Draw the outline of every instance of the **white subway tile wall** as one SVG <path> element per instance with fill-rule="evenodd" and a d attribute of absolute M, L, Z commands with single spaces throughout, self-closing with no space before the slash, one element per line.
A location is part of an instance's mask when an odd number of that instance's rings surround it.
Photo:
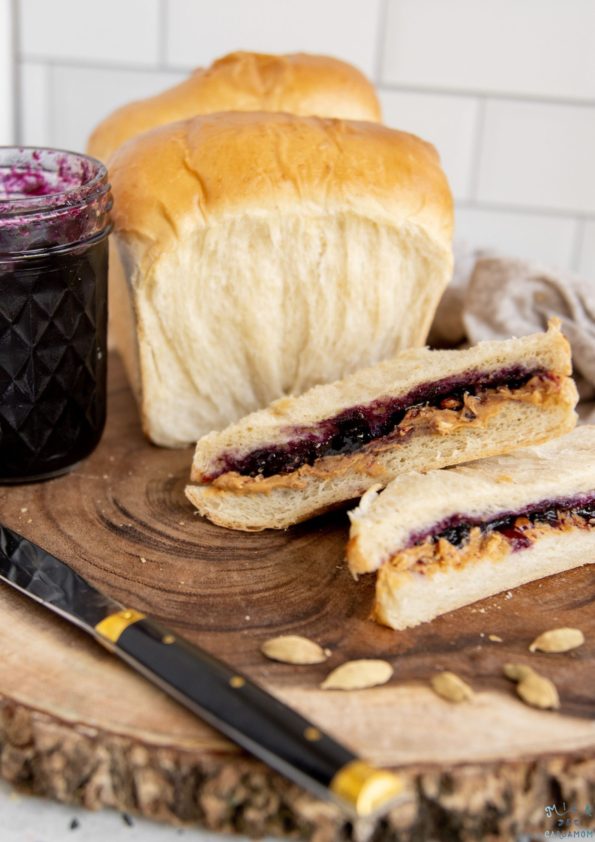
<path fill-rule="evenodd" d="M 456 218 L 456 237 L 472 245 L 526 259 L 538 259 L 549 266 L 571 266 L 574 258 L 577 234 L 574 219 L 565 216 L 497 211 L 476 207 L 458 207 Z"/>
<path fill-rule="evenodd" d="M 23 62 L 20 67 L 20 84 L 18 95 L 21 137 L 20 142 L 29 145 L 58 145 L 55 141 L 50 130 L 51 111 L 50 106 L 50 73 L 45 64 L 34 62 Z"/>
<path fill-rule="evenodd" d="M 18 6 L 21 16 L 21 49 L 24 57 L 37 59 L 42 58 L 55 61 L 112 63 L 153 67 L 159 60 L 160 0 L 101 0 L 101 4 L 83 0 L 19 0 Z"/>
<path fill-rule="evenodd" d="M 537 207 L 564 211 L 577 210 L 595 214 L 595 121 L 593 107 L 581 105 L 515 102 L 499 100 L 487 103 L 477 194 L 478 199 L 497 204 Z"/>
<path fill-rule="evenodd" d="M 448 174 L 454 196 L 458 199 L 470 199 L 472 194 L 474 155 L 480 108 L 477 98 L 435 94 L 380 90 L 384 121 L 391 127 L 404 129 L 420 136 L 434 144 L 439 152 L 442 164 Z"/>
<path fill-rule="evenodd" d="M 209 63 L 219 56 L 240 49 L 249 49 L 262 52 L 303 52 L 335 54 L 355 64 L 370 76 L 374 73 L 379 26 L 380 0 L 268 0 L 170 0 L 168 11 L 167 42 L 167 60 L 170 65 L 184 67 Z"/>
<path fill-rule="evenodd" d="M 593 49 L 595 28 L 595 4 L 588 0 L 478 0 L 390 0 L 385 36 L 384 79 L 396 85 L 411 85 L 425 88 L 552 98 L 595 99 L 595 53 Z"/>
<path fill-rule="evenodd" d="M 133 100 L 143 98 L 170 87 L 185 78 L 185 73 L 158 71 L 144 72 L 133 70 L 123 72 L 110 68 L 78 67 L 56 65 L 50 68 L 50 83 L 54 118 L 50 117 L 52 144 L 60 148 L 75 149 L 84 149 L 91 129 L 104 117 L 116 108 Z"/>
<path fill-rule="evenodd" d="M 595 0 L 280 0 L 103 0 L 101 5 L 85 0 L 16 0 L 19 40 L 16 51 L 20 71 L 16 141 L 82 149 L 91 130 L 101 118 L 122 103 L 158 92 L 181 79 L 188 70 L 235 49 L 279 52 L 300 50 L 333 54 L 359 66 L 378 86 L 387 124 L 422 135 L 437 147 L 457 201 L 457 236 L 472 244 L 595 275 Z"/>

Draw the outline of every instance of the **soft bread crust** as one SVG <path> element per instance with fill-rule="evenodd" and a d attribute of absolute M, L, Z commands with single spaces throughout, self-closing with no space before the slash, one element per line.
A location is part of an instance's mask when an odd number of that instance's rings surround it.
<path fill-rule="evenodd" d="M 442 252 L 450 253 L 453 222 L 451 194 L 434 147 L 416 136 L 374 123 L 260 112 L 221 112 L 171 124 L 137 136 L 117 152 L 111 162 L 110 175 L 114 204 L 112 215 L 116 235 L 127 237 L 140 253 L 143 270 L 153 263 L 156 255 L 186 236 L 238 215 L 296 213 L 309 217 L 342 211 L 390 225 L 403 224 L 421 228 Z"/>
<path fill-rule="evenodd" d="M 595 561 L 595 528 L 583 530 L 579 529 L 542 538 L 525 550 L 510 554 L 498 561 L 483 559 L 462 568 L 440 570 L 426 576 L 410 571 L 397 571 L 388 564 L 381 567 L 377 576 L 374 618 L 379 622 L 397 630 L 413 627 L 433 619 L 437 616 L 538 579 L 569 570 Z"/>
<path fill-rule="evenodd" d="M 283 55 L 272 55 L 238 51 L 220 58 L 207 68 L 197 68 L 189 78 L 155 96 L 133 102 L 117 109 L 96 127 L 89 140 L 87 151 L 106 163 L 117 148 L 136 135 L 156 127 L 203 114 L 222 111 L 281 111 L 305 116 L 314 115 L 356 120 L 379 121 L 381 117 L 380 105 L 373 86 L 359 70 L 347 63 L 331 57 L 299 53 Z"/>
<path fill-rule="evenodd" d="M 492 519 L 503 513 L 519 511 L 536 502 L 578 495 L 595 491 L 595 426 L 585 425 L 540 446 L 515 451 L 509 454 L 460 465 L 448 470 L 433 470 L 423 474 L 414 472 L 397 477 L 380 493 L 371 489 L 362 499 L 358 507 L 349 513 L 351 526 L 347 557 L 351 571 L 356 574 L 372 571 L 382 567 L 396 553 L 406 547 L 412 534 L 422 532 L 455 514 L 467 515 L 471 518 Z M 524 551 L 515 555 L 515 559 L 525 558 Z"/>
<path fill-rule="evenodd" d="M 424 342 L 438 301 L 451 273 L 452 198 L 434 148 L 416 137 L 375 124 L 279 114 L 231 112 L 200 117 L 153 130 L 128 142 L 113 155 L 110 172 L 114 197 L 115 281 L 132 303 L 113 312 L 114 333 L 132 382 L 137 384 L 145 432 L 157 444 L 179 447 L 231 422 L 285 394 L 302 391 Z"/>
<path fill-rule="evenodd" d="M 383 486 L 402 473 L 444 467 L 542 442 L 569 431 L 577 421 L 573 410 L 578 397 L 573 381 L 566 377 L 556 398 L 543 403 L 505 401 L 498 405 L 497 413 L 484 422 L 456 429 L 447 434 L 426 430 L 387 449 L 347 456 L 328 457 L 303 470 L 276 478 L 276 485 L 256 479 L 236 491 L 208 483 L 192 484 L 186 488 L 186 495 L 202 514 L 222 526 L 244 530 L 283 528 L 333 508 L 360 495 L 373 486 Z M 291 438 L 291 428 L 329 417 L 350 406 L 366 403 L 380 396 L 396 396 L 406 393 L 415 385 L 477 368 L 486 371 L 519 362 L 529 366 L 540 365 L 564 377 L 571 371 L 568 345 L 557 328 L 552 327 L 548 332 L 520 339 L 485 343 L 467 351 L 408 351 L 392 360 L 351 376 L 342 382 L 316 388 L 298 398 L 275 404 L 268 409 L 252 415 L 222 433 L 210 435 L 198 442 L 191 477 L 198 481 L 217 461 L 219 455 L 234 446 L 234 452 L 242 453 L 275 441 L 281 442 Z"/>

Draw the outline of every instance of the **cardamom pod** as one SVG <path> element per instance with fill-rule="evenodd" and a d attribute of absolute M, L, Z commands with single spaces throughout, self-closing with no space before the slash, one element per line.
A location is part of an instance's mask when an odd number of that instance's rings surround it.
<path fill-rule="evenodd" d="M 393 667 L 386 661 L 375 659 L 363 659 L 346 662 L 331 672 L 321 685 L 321 689 L 335 689 L 348 690 L 363 689 L 384 684 L 389 681 L 393 674 Z"/>
<path fill-rule="evenodd" d="M 318 644 L 304 637 L 296 635 L 286 635 L 269 639 L 262 644 L 261 651 L 267 658 L 281 662 L 298 665 L 305 665 L 321 663 L 327 659 L 328 655 Z"/>
<path fill-rule="evenodd" d="M 431 682 L 432 689 L 440 696 L 449 701 L 458 703 L 467 700 L 473 699 L 475 694 L 471 687 L 462 679 L 454 673 L 449 671 L 443 671 L 432 677 Z"/>
<path fill-rule="evenodd" d="M 519 663 L 506 663 L 503 668 L 504 673 L 506 677 L 516 682 L 522 681 L 523 680 L 535 672 L 531 666 Z"/>
<path fill-rule="evenodd" d="M 540 651 L 548 653 L 563 653 L 579 647 L 585 642 L 584 634 L 580 629 L 565 627 L 561 627 L 547 631 L 538 636 L 529 647 L 530 652 Z"/>
<path fill-rule="evenodd" d="M 521 680 L 517 685 L 517 692 L 521 699 L 529 705 L 542 709 L 558 709 L 561 705 L 556 687 L 552 681 L 534 672 Z"/>

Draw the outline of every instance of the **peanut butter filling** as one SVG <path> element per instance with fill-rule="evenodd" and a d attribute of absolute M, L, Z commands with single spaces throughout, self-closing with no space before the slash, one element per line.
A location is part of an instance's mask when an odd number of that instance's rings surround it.
<path fill-rule="evenodd" d="M 494 562 L 504 559 L 511 551 L 513 542 L 499 531 L 483 532 L 479 526 L 474 526 L 464 544 L 460 546 L 454 546 L 442 536 L 435 542 L 429 541 L 403 550 L 395 554 L 387 563 L 393 571 L 409 571 L 431 576 L 437 572 L 455 569 L 461 569 L 480 560 L 488 559 Z M 559 511 L 557 524 L 533 523 L 525 516 L 518 516 L 514 522 L 514 529 L 522 533 L 528 545 L 532 545 L 541 538 L 558 533 L 565 533 L 575 529 L 587 529 L 595 527 L 595 518 L 590 521 L 570 511 Z"/>
<path fill-rule="evenodd" d="M 215 478 L 208 487 L 214 491 L 226 491 L 238 494 L 267 493 L 279 488 L 304 489 L 308 479 L 314 478 L 321 481 L 356 474 L 380 481 L 387 481 L 391 478 L 377 458 L 385 452 L 393 450 L 400 442 L 421 434 L 433 434 L 448 435 L 461 428 L 485 427 L 493 416 L 498 414 L 503 405 L 512 401 L 544 406 L 556 402 L 565 378 L 552 374 L 547 377 L 536 375 L 520 388 L 512 389 L 506 386 L 481 390 L 475 395 L 466 394 L 461 398 L 444 398 L 439 406 L 415 406 L 408 410 L 401 421 L 390 434 L 370 442 L 354 453 L 324 457 L 310 465 L 306 464 L 291 473 L 268 476 L 246 476 L 234 471 L 229 471 Z"/>

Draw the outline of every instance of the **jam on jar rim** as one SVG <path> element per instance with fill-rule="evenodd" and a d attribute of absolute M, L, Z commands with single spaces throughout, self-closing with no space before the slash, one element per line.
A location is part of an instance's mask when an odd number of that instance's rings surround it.
<path fill-rule="evenodd" d="M 69 245 L 95 241 L 110 232 L 109 213 L 112 204 L 107 169 L 101 162 L 84 154 L 60 149 L 14 146 L 0 148 L 0 255 L 8 257 L 29 255 L 33 252 L 44 252 Z"/>

